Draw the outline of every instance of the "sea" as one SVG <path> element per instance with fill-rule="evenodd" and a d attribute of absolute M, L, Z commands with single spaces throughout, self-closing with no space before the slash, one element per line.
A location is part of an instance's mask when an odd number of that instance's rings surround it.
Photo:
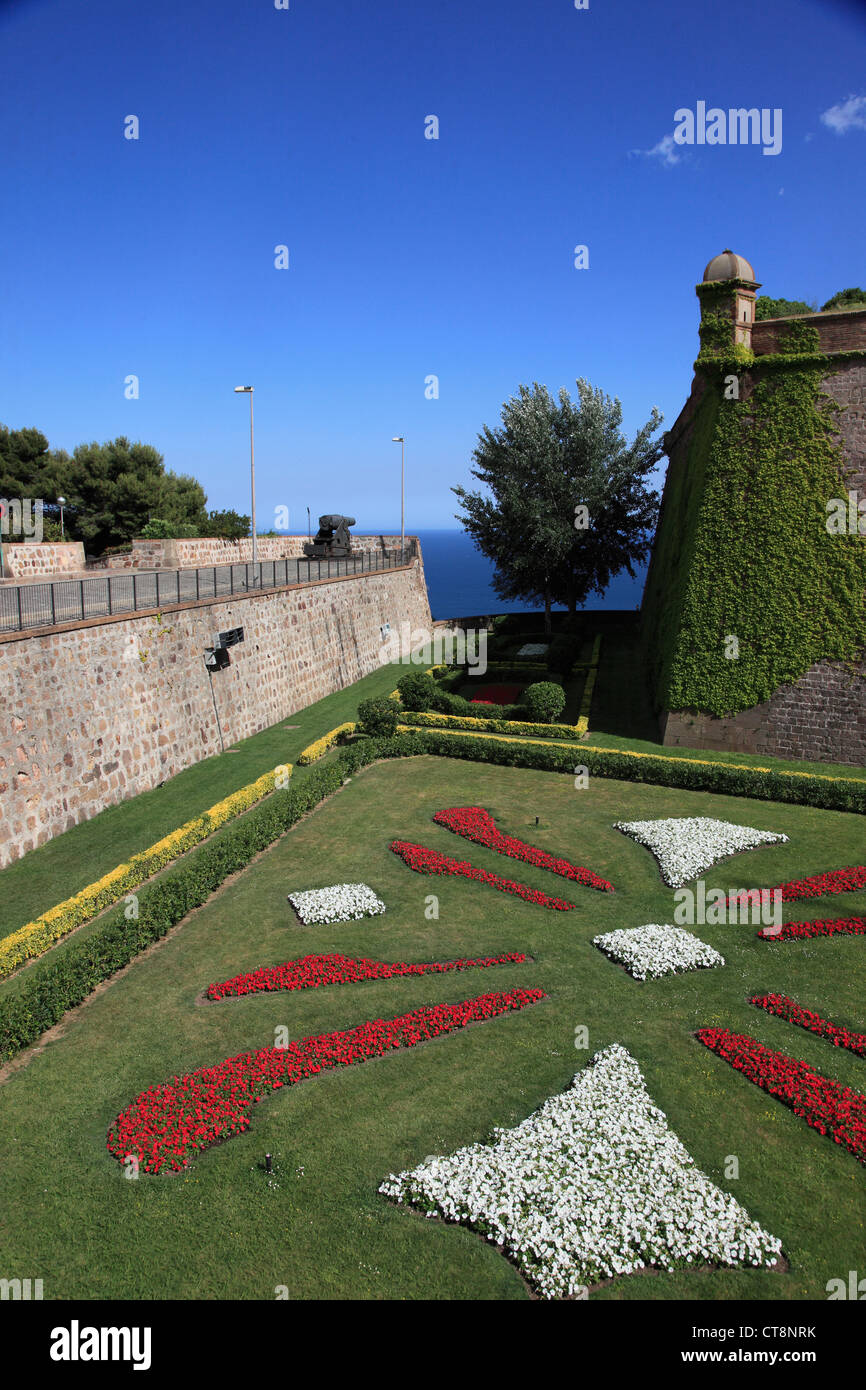
<path fill-rule="evenodd" d="M 471 538 L 461 530 L 422 530 L 412 527 L 421 544 L 432 615 L 435 620 L 504 612 L 522 606 L 498 598 L 491 584 L 495 566 L 475 546 Z M 647 566 L 637 568 L 634 580 L 625 571 L 613 580 L 604 594 L 591 596 L 580 611 L 617 610 L 635 610 L 641 603 Z M 528 609 L 533 606 L 528 602 L 523 607 Z"/>

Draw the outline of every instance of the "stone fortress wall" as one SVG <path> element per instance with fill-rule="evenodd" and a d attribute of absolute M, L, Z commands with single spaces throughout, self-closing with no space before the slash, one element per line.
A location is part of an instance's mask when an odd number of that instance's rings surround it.
<path fill-rule="evenodd" d="M 379 667 L 383 625 L 430 629 L 431 619 L 420 546 L 410 564 L 401 568 L 179 606 L 117 618 L 105 618 L 0 637 L 0 867 L 109 806 L 155 786 L 193 764 L 356 681 Z M 231 649 L 231 666 L 210 676 L 203 657 L 218 631 L 244 627 L 244 642 Z"/>
<path fill-rule="evenodd" d="M 821 660 L 812 665 L 799 679 L 777 690 L 767 702 L 722 719 L 694 710 L 662 710 L 659 729 L 664 744 L 754 753 L 787 758 L 866 765 L 866 662 L 844 664 Z M 755 354 L 754 371 L 759 373 L 761 358 L 779 353 L 792 323 L 804 323 L 818 330 L 821 351 L 830 358 L 820 388 L 840 406 L 835 422 L 844 461 L 844 477 L 840 477 L 840 497 L 849 489 L 866 498 L 866 311 L 860 310 L 751 322 L 745 340 Z M 666 438 L 670 477 L 684 474 L 696 416 L 706 385 L 700 372 L 696 374 L 689 398 Z M 866 611 L 861 631 L 866 649 Z M 664 525 L 664 499 L 659 527 Z M 745 369 L 748 394 L 750 376 Z"/>

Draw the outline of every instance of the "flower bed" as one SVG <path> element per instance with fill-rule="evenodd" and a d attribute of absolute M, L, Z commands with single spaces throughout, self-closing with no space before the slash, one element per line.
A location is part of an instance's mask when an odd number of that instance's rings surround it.
<path fill-rule="evenodd" d="M 808 922 L 786 922 L 780 929 L 769 927 L 763 929 L 756 934 L 760 939 L 777 941 L 836 935 L 853 935 L 866 933 L 866 919 L 860 917 L 818 920 Z"/>
<path fill-rule="evenodd" d="M 749 1000 L 751 1004 L 832 1042 L 834 1046 L 846 1048 L 861 1057 L 866 1057 L 866 1034 L 852 1031 L 834 1024 L 813 1011 L 807 1010 L 788 997 L 780 994 L 755 995 Z"/>
<path fill-rule="evenodd" d="M 177 1076 L 140 1094 L 115 1120 L 108 1133 L 107 1150 L 120 1161 L 135 1156 L 144 1172 L 156 1173 L 166 1167 L 175 1171 L 185 1167 L 195 1152 L 250 1128 L 252 1105 L 277 1088 L 293 1084 L 331 1068 L 350 1065 L 459 1029 L 529 1005 L 545 997 L 543 991 L 517 989 L 504 993 L 491 993 L 457 1003 L 423 1007 L 388 1020 L 368 1021 L 352 1029 L 293 1041 L 285 1048 L 268 1048 L 226 1059 L 221 1064 Z"/>
<path fill-rule="evenodd" d="M 623 965 L 634 978 L 641 981 L 700 968 L 709 968 L 726 964 L 724 958 L 712 947 L 682 928 L 666 924 L 647 924 L 633 929 L 620 929 L 594 937 L 593 942 L 605 955 Z"/>
<path fill-rule="evenodd" d="M 781 891 L 782 901 L 793 901 L 801 899 L 855 891 L 866 888 L 866 865 L 848 867 L 802 879 L 793 880 L 776 886 L 771 892 Z M 748 890 L 743 890 L 739 893 L 730 895 L 728 905 L 738 906 L 740 897 Z"/>
<path fill-rule="evenodd" d="M 367 884 L 361 883 L 349 883 L 292 893 L 287 896 L 303 925 L 318 925 L 355 920 L 384 913 L 385 905 Z"/>
<path fill-rule="evenodd" d="M 526 963 L 529 959 L 524 953 L 508 953 L 497 956 L 476 958 L 461 958 L 449 961 L 422 963 L 387 962 L 353 958 L 338 954 L 309 955 L 272 967 L 263 967 L 208 986 L 205 994 L 209 1000 L 216 1001 L 229 997 L 240 997 L 255 993 L 325 987 L 331 985 L 463 970 L 473 968 L 487 968 L 502 964 Z"/>
<path fill-rule="evenodd" d="M 467 861 L 459 861 L 427 847 L 412 843 L 394 840 L 389 847 L 414 871 L 426 875 L 460 876 L 487 884 L 502 892 L 517 896 L 528 902 L 543 906 L 552 910 L 563 911 L 573 910 L 575 904 L 555 898 L 521 883 L 502 878 L 492 873 L 474 867 Z"/>
<path fill-rule="evenodd" d="M 240 815 L 274 791 L 278 780 L 288 781 L 292 768 L 287 764 L 266 773 L 251 783 L 239 789 L 104 876 L 0 941 L 0 978 L 7 976 L 24 963 L 45 953 L 62 937 L 110 906 L 231 820 Z"/>
<path fill-rule="evenodd" d="M 648 848 L 657 860 L 663 880 L 669 886 L 677 888 L 695 878 L 723 858 L 765 844 L 787 842 L 788 836 L 737 825 L 707 817 L 687 817 L 644 821 L 614 823 L 614 827 Z"/>
<path fill-rule="evenodd" d="M 741 1205 L 701 1172 L 648 1093 L 638 1065 L 622 1045 L 615 1044 L 596 1054 L 564 1093 L 554 1096 L 516 1128 L 497 1130 L 491 1145 L 476 1144 L 387 1178 L 378 1190 L 398 1203 L 412 1204 L 428 1216 L 468 1225 L 502 1248 L 543 1298 L 576 1295 L 593 1282 L 651 1267 L 666 1270 L 702 1264 L 772 1266 L 781 1255 L 781 1242 L 753 1221 Z"/>
<path fill-rule="evenodd" d="M 697 1031 L 695 1037 L 754 1084 L 780 1100 L 820 1133 L 831 1136 L 836 1143 L 846 1148 L 862 1162 L 866 1162 L 866 1096 L 817 1073 L 806 1063 L 767 1048 L 752 1037 L 736 1034 L 722 1028 L 708 1028 Z"/>
<path fill-rule="evenodd" d="M 300 754 L 297 761 L 299 765 L 309 765 L 320 759 L 327 751 L 338 743 L 346 735 L 355 731 L 356 724 L 350 721 L 340 725 L 306 747 Z"/>
<path fill-rule="evenodd" d="M 486 704 L 503 706 L 515 703 L 525 687 L 519 684 L 498 683 L 485 685 L 478 688 L 477 692 L 471 699 L 470 704 Z"/>
<path fill-rule="evenodd" d="M 516 654 L 518 659 L 524 659 L 542 656 L 546 654 L 549 648 L 549 643 L 546 642 L 542 643 L 526 643 L 521 646 Z"/>
<path fill-rule="evenodd" d="M 573 864 L 563 858 L 559 858 L 504 833 L 497 828 L 490 814 L 480 806 L 450 808 L 439 811 L 433 815 L 434 822 L 471 841 L 492 849 L 498 853 L 524 861 L 589 887 L 609 892 L 614 891 L 613 885 L 590 870 Z"/>

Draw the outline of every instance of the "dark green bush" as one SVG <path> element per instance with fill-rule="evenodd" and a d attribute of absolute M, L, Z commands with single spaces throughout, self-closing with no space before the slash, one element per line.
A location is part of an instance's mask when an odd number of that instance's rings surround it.
<path fill-rule="evenodd" d="M 374 697 L 359 702 L 358 715 L 361 731 L 374 737 L 391 737 L 396 731 L 400 710 L 398 703 L 390 697 Z"/>
<path fill-rule="evenodd" d="M 424 671 L 412 671 L 401 677 L 397 684 L 397 688 L 404 709 L 416 712 L 427 711 L 433 708 L 432 702 L 442 693 L 433 678 Z"/>
<path fill-rule="evenodd" d="M 524 690 L 520 703 L 525 710 L 529 721 L 539 723 L 553 723 L 565 708 L 566 699 L 564 691 L 561 686 L 553 682 L 539 682 L 529 686 Z"/>
<path fill-rule="evenodd" d="M 563 678 L 569 677 L 575 663 L 578 659 L 582 644 L 582 639 L 575 634 L 557 634 L 551 642 L 546 657 L 548 671 L 559 673 Z"/>

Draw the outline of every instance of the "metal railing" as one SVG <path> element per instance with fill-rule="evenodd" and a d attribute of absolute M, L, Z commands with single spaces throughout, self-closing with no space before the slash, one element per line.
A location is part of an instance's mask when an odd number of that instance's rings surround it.
<path fill-rule="evenodd" d="M 11 632 L 145 610 L 152 610 L 202 599 L 239 596 L 295 584 L 303 585 L 346 575 L 368 575 L 408 563 L 414 557 L 414 543 L 408 543 L 404 549 L 363 551 L 342 559 L 286 558 L 256 563 L 224 564 L 188 569 L 107 572 L 97 576 L 13 585 L 0 585 L 0 633 Z"/>

